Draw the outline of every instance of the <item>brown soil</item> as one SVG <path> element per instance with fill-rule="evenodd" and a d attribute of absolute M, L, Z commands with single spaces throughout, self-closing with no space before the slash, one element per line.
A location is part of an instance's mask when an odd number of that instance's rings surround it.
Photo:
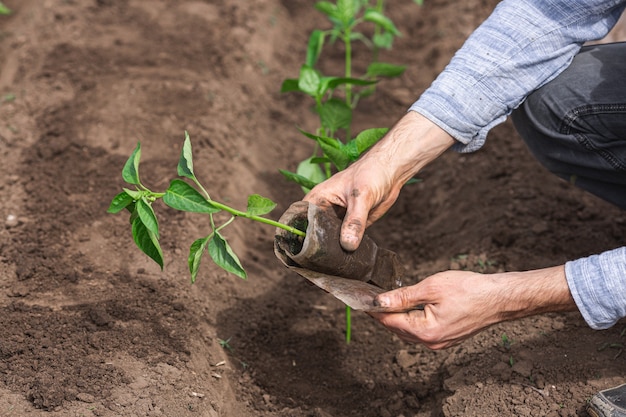
<path fill-rule="evenodd" d="M 584 416 L 583 405 L 597 390 L 622 382 L 626 374 L 624 321 L 606 331 L 591 331 L 577 314 L 539 316 L 492 327 L 455 348 L 434 352 L 421 346 L 404 344 L 365 314 L 353 314 L 353 343 L 344 343 L 343 305 L 282 266 L 272 252 L 273 229 L 237 220 L 225 233 L 251 276 L 245 282 L 205 262 L 196 285 L 190 285 L 185 260 L 189 244 L 208 229 L 201 216 L 180 214 L 158 204 L 166 262 L 163 272 L 133 246 L 126 216 L 106 214 L 107 205 L 123 184 L 119 172 L 138 140 L 143 144 L 142 176 L 151 187 L 163 191 L 173 177 L 185 129 L 194 143 L 197 174 L 216 198 L 244 208 L 247 194 L 259 193 L 279 202 L 274 218 L 302 196 L 300 189 L 280 176 L 278 168 L 291 169 L 311 151 L 311 143 L 298 134 L 296 127 L 313 128 L 315 121 L 305 96 L 278 93 L 283 79 L 296 76 L 311 29 L 328 25 L 306 0 L 206 1 L 142 0 L 5 0 L 16 13 L 0 19 L 0 263 L 0 416 L 493 416 Z M 625 244 L 626 214 L 550 175 L 533 160 L 509 123 L 494 129 L 485 148 L 473 155 L 447 154 L 421 174 L 424 182 L 407 187 L 390 213 L 369 231 L 378 244 L 399 253 L 410 272 L 407 283 L 451 267 L 486 272 L 544 267 Z M 409 0 L 394 0 L 391 15 L 404 35 L 384 59 L 410 66 L 402 78 L 381 83 L 375 97 L 362 102 L 355 121 L 357 129 L 390 126 L 432 80 L 471 31 L 485 18 L 498 0 L 467 1 L 429 0 L 420 8 Z M 365 51 L 357 48 L 357 65 L 366 61 Z M 512 342 L 504 347 L 503 334 Z"/>

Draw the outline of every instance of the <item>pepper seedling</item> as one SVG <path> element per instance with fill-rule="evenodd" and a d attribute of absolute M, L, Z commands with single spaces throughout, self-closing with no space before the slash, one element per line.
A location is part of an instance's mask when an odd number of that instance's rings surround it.
<path fill-rule="evenodd" d="M 406 67 L 380 61 L 378 55 L 379 49 L 391 49 L 394 39 L 401 35 L 392 20 L 384 14 L 384 0 L 378 0 L 373 3 L 367 0 L 336 0 L 335 2 L 325 1 L 318 1 L 314 7 L 328 18 L 332 27 L 326 30 L 316 29 L 311 32 L 307 45 L 305 62 L 301 66 L 298 78 L 284 80 L 281 89 L 281 93 L 296 92 L 302 93 L 312 98 L 315 104 L 313 109 L 319 118 L 319 126 L 314 134 L 299 130 L 305 136 L 315 142 L 312 156 L 300 162 L 295 172 L 279 170 L 287 179 L 300 185 L 307 193 L 312 187 L 330 177 L 332 173 L 343 169 L 386 133 L 387 129 L 374 128 L 363 132 L 353 139 L 351 133 L 351 125 L 354 111 L 360 99 L 372 95 L 378 82 L 383 78 L 401 77 Z M 336 76 L 324 75 L 317 66 L 325 46 L 334 43 L 338 40 L 344 46 L 343 74 Z M 372 60 L 363 74 L 355 76 L 353 69 L 353 45 L 354 41 L 360 41 L 372 49 Z M 364 25 L 373 25 L 374 30 L 373 35 L 369 36 L 359 28 Z M 367 137 L 367 146 L 361 146 L 365 137 Z M 339 132 L 343 132 L 343 139 L 339 139 Z M 422 2 L 414 0 L 418 5 Z"/>
<path fill-rule="evenodd" d="M 178 175 L 192 181 L 196 188 L 186 181 L 178 178 L 171 181 L 166 192 L 153 192 L 142 183 L 139 174 L 141 147 L 139 142 L 122 169 L 122 179 L 135 188 L 125 188 L 113 198 L 107 211 L 111 213 L 119 213 L 125 209 L 130 212 L 130 220 L 133 239 L 138 248 L 151 258 L 163 269 L 163 253 L 159 241 L 159 224 L 153 206 L 154 202 L 160 199 L 168 206 L 179 211 L 208 214 L 211 233 L 194 241 L 189 248 L 188 263 L 192 284 L 196 280 L 201 260 L 206 250 L 215 263 L 226 271 L 245 279 L 247 275 L 239 259 L 221 232 L 227 226 L 238 216 L 284 229 L 303 238 L 306 233 L 294 227 L 280 223 L 263 216 L 268 214 L 277 206 L 273 201 L 254 193 L 248 197 L 246 211 L 241 211 L 212 199 L 195 175 L 193 167 L 192 145 L 189 136 L 185 131 L 185 138 L 177 169 Z M 218 226 L 213 215 L 219 212 L 226 212 L 231 215 L 229 219 Z"/>

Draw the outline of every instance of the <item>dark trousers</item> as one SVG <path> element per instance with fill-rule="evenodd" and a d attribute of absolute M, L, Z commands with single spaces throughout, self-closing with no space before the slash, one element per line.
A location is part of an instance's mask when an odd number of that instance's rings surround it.
<path fill-rule="evenodd" d="M 552 172 L 586 190 L 626 210 L 626 42 L 584 47 L 566 70 L 549 83 L 532 93 L 512 115 L 514 125 L 538 160 Z"/>

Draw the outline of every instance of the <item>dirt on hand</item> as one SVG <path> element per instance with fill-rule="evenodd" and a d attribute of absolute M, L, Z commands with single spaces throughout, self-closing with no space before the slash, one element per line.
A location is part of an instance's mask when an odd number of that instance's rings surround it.
<path fill-rule="evenodd" d="M 190 243 L 209 227 L 196 217 L 159 206 L 165 263 L 163 272 L 133 245 L 126 216 L 106 214 L 109 202 L 123 184 L 120 170 L 139 140 L 142 144 L 142 173 L 153 189 L 165 190 L 175 168 L 186 129 L 194 142 L 196 173 L 214 196 L 243 208 L 248 194 L 258 193 L 278 202 L 276 216 L 302 197 L 301 189 L 278 174 L 280 168 L 293 170 L 313 149 L 296 128 L 312 129 L 316 121 L 305 96 L 279 93 L 283 79 L 297 77 L 310 31 L 328 25 L 309 0 L 188 0 L 2 0 L 15 13 L 0 17 L 0 327 L 0 416 L 208 416 L 293 417 L 394 416 L 584 416 L 584 403 L 597 391 L 623 382 L 626 375 L 624 321 L 605 331 L 591 331 L 578 314 L 544 315 L 496 325 L 451 349 L 436 352 L 403 343 L 363 312 L 352 316 L 352 343 L 344 343 L 344 305 L 277 262 L 273 252 L 274 231 L 264 225 L 232 224 L 226 235 L 248 272 L 247 282 L 204 262 L 195 285 L 190 285 L 186 259 Z M 550 175 L 531 156 L 509 122 L 491 131 L 486 147 L 473 155 L 446 154 L 420 174 L 422 182 L 407 186 L 390 212 L 367 231 L 377 243 L 398 253 L 408 271 L 405 286 L 449 267 L 487 272 L 545 267 L 624 245 L 626 214 Z M 384 56 L 387 61 L 408 66 L 401 78 L 381 81 L 374 96 L 363 100 L 355 116 L 355 130 L 391 126 L 443 68 L 464 40 L 488 15 L 498 0 L 458 2 L 429 0 L 420 8 L 409 0 L 389 1 L 389 13 L 403 35 Z M 368 50 L 362 44 L 355 48 L 355 68 L 368 61 Z"/>

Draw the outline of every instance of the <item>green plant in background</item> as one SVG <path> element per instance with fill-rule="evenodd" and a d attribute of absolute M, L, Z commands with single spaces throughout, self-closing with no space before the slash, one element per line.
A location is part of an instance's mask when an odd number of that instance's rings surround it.
<path fill-rule="evenodd" d="M 513 341 L 505 334 L 507 333 L 503 333 L 501 336 L 501 339 L 502 345 L 506 350 L 510 350 L 511 346 L 513 343 Z"/>
<path fill-rule="evenodd" d="M 142 183 L 139 174 L 141 148 L 139 143 L 123 167 L 122 177 L 126 183 L 133 185 L 135 189 L 126 188 L 114 197 L 108 209 L 108 213 L 119 213 L 125 209 L 130 212 L 130 220 L 133 238 L 137 246 L 163 269 L 163 254 L 159 241 L 159 224 L 152 204 L 161 198 L 168 207 L 185 212 L 208 214 L 211 232 L 204 237 L 198 239 L 191 244 L 188 259 L 188 264 L 192 283 L 195 282 L 202 257 L 206 251 L 215 263 L 223 269 L 245 279 L 247 275 L 238 258 L 220 231 L 227 226 L 237 217 L 241 217 L 282 228 L 299 236 L 305 236 L 304 232 L 293 227 L 274 221 L 263 216 L 271 212 L 277 206 L 273 201 L 257 194 L 249 195 L 246 211 L 241 211 L 211 199 L 210 195 L 194 175 L 191 142 L 189 136 L 185 131 L 185 138 L 177 169 L 178 175 L 191 181 L 196 187 L 181 179 L 173 179 L 165 192 L 153 192 Z M 218 226 L 213 215 L 219 212 L 228 212 L 231 218 Z"/>
<path fill-rule="evenodd" d="M 315 8 L 326 16 L 332 24 L 331 29 L 325 30 L 316 29 L 310 34 L 306 51 L 306 59 L 300 69 L 298 78 L 284 80 L 280 92 L 299 92 L 311 97 L 314 102 L 314 110 L 320 121 L 315 134 L 299 129 L 305 137 L 313 140 L 315 144 L 312 155 L 299 163 L 295 172 L 279 170 L 287 179 L 300 185 L 305 193 L 321 182 L 329 178 L 334 172 L 343 170 L 387 133 L 388 128 L 372 128 L 363 131 L 353 138 L 351 132 L 353 113 L 360 99 L 374 94 L 377 82 L 383 77 L 389 78 L 402 76 L 405 66 L 379 62 L 379 50 L 392 48 L 394 39 L 401 35 L 394 23 L 384 12 L 384 0 L 337 0 L 316 2 Z M 325 44 L 341 42 L 344 49 L 343 73 L 335 76 L 324 75 L 317 66 Z M 353 44 L 356 40 L 362 42 L 372 50 L 371 60 L 364 74 L 355 75 L 353 69 Z M 351 341 L 351 310 L 346 305 L 346 343 Z M 414 0 L 416 4 L 422 5 L 422 0 Z M 371 35 L 364 33 L 369 28 Z"/>
<path fill-rule="evenodd" d="M 367 129 L 352 139 L 351 132 L 352 115 L 360 99 L 372 95 L 375 91 L 376 83 L 383 77 L 389 78 L 401 76 L 405 69 L 404 66 L 378 61 L 379 49 L 391 49 L 395 38 L 401 35 L 392 20 L 384 14 L 384 0 L 378 0 L 373 3 L 367 0 L 337 0 L 336 2 L 322 1 L 316 3 L 315 8 L 327 16 L 332 25 L 332 29 L 324 30 L 316 29 L 312 31 L 308 42 L 305 62 L 301 67 L 298 79 L 288 79 L 283 82 L 280 92 L 300 92 L 311 97 L 314 102 L 314 110 L 319 118 L 319 126 L 314 134 L 299 130 L 303 135 L 315 142 L 312 156 L 299 163 L 296 172 L 281 170 L 282 174 L 288 179 L 301 185 L 306 193 L 315 185 L 330 177 L 334 171 L 339 171 L 344 169 L 384 135 L 388 129 L 384 128 Z M 316 67 L 325 45 L 340 41 L 345 49 L 343 74 L 332 76 L 325 75 Z M 352 54 L 354 41 L 361 41 L 372 49 L 372 59 L 364 74 L 357 76 L 353 75 Z M 362 29 L 373 28 L 373 34 L 368 37 Z M 420 5 L 422 1 L 414 1 Z"/>
<path fill-rule="evenodd" d="M 6 15 L 11 14 L 11 10 L 7 7 L 1 2 L 0 3 L 0 15 Z"/>

